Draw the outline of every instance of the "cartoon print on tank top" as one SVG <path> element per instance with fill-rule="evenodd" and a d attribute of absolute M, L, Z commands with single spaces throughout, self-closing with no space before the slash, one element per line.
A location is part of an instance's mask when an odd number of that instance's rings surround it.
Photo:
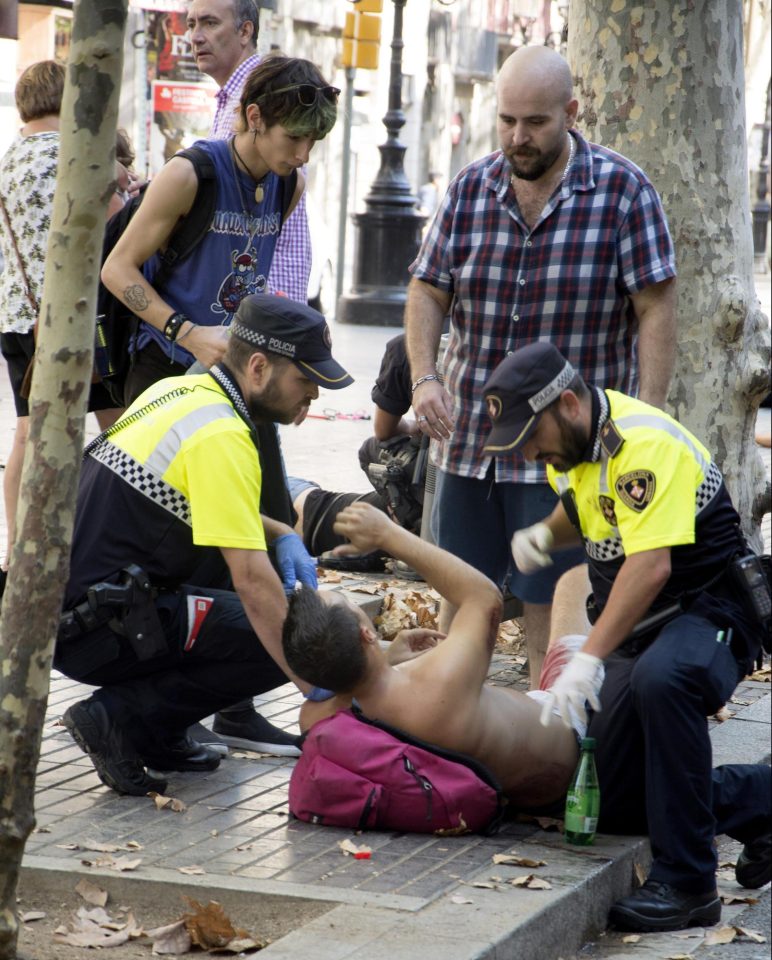
<path fill-rule="evenodd" d="M 216 302 L 210 305 L 211 312 L 225 314 L 226 322 L 230 322 L 245 296 L 263 292 L 267 282 L 267 278 L 264 274 L 258 273 L 257 250 L 252 244 L 252 237 L 250 237 L 245 248 L 240 253 L 238 249 L 232 251 L 232 270 L 224 279 L 219 289 Z"/>

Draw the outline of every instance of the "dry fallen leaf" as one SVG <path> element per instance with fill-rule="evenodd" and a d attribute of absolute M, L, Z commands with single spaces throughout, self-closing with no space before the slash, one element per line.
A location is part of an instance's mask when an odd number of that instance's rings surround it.
<path fill-rule="evenodd" d="M 718 891 L 719 897 L 724 904 L 729 905 L 737 903 L 741 903 L 754 904 L 758 903 L 758 898 L 754 897 L 751 895 L 737 894 L 720 889 Z"/>
<path fill-rule="evenodd" d="M 772 664 L 768 664 L 751 674 L 748 679 L 760 682 L 765 682 L 769 683 L 772 679 Z"/>
<path fill-rule="evenodd" d="M 523 887 L 529 889 L 540 889 L 545 890 L 552 889 L 552 885 L 547 881 L 536 877 L 532 874 L 515 877 L 507 882 L 516 887 Z"/>
<path fill-rule="evenodd" d="M 55 942 L 74 946 L 99 948 L 117 946 L 142 935 L 142 928 L 137 923 L 132 914 L 128 915 L 125 923 L 117 923 L 105 911 L 98 907 L 91 910 L 81 907 L 74 918 L 70 921 L 69 927 L 59 927 L 54 931 L 53 938 Z"/>
<path fill-rule="evenodd" d="M 723 706 L 720 710 L 715 713 L 713 718 L 718 722 L 722 723 L 730 719 L 734 715 L 732 711 L 728 710 L 726 706 Z"/>
<path fill-rule="evenodd" d="M 87 879 L 82 878 L 74 888 L 76 893 L 89 903 L 102 907 L 106 905 L 109 896 L 107 891 L 103 890 Z"/>
<path fill-rule="evenodd" d="M 492 882 L 480 881 L 476 881 L 469 884 L 471 886 L 476 888 L 487 889 L 491 889 L 495 890 L 499 889 L 497 885 Z"/>
<path fill-rule="evenodd" d="M 563 820 L 549 817 L 537 817 L 536 820 L 540 828 L 545 831 L 555 831 L 562 832 L 563 828 Z"/>
<path fill-rule="evenodd" d="M 131 859 L 127 857 L 123 857 L 114 860 L 112 867 L 117 870 L 122 872 L 135 870 L 142 862 L 142 858 Z"/>
<path fill-rule="evenodd" d="M 260 759 L 272 756 L 271 754 L 246 750 L 241 750 L 233 752 L 229 752 L 229 757 L 236 759 Z"/>
<path fill-rule="evenodd" d="M 622 942 L 632 944 L 639 942 L 641 938 L 641 936 L 637 934 L 630 934 L 622 938 Z"/>
<path fill-rule="evenodd" d="M 191 865 L 177 868 L 180 873 L 188 875 L 205 875 L 205 870 L 199 865 Z"/>
<path fill-rule="evenodd" d="M 450 828 L 440 828 L 434 831 L 434 835 L 440 837 L 459 836 L 471 832 L 462 814 L 458 813 L 458 817 L 459 821 L 458 826 Z"/>
<path fill-rule="evenodd" d="M 668 955 L 662 959 L 664 960 L 694 960 L 693 954 L 686 954 L 681 953 Z"/>
<path fill-rule="evenodd" d="M 42 919 L 48 915 L 44 912 L 40 911 L 29 911 L 20 915 L 21 922 L 27 923 Z"/>
<path fill-rule="evenodd" d="M 363 582 L 347 586 L 343 589 L 350 592 L 362 592 L 371 595 L 377 595 L 380 591 L 379 585 L 369 584 Z"/>
<path fill-rule="evenodd" d="M 473 904 L 474 901 L 460 894 L 455 895 L 451 896 L 450 901 L 455 904 L 460 905 L 464 905 Z"/>
<path fill-rule="evenodd" d="M 634 862 L 634 873 L 639 885 L 642 886 L 647 878 L 647 872 L 640 863 Z"/>
<path fill-rule="evenodd" d="M 212 948 L 210 954 L 219 954 L 223 953 L 240 954 L 245 953 L 248 951 L 260 950 L 268 945 L 268 941 L 259 942 L 250 937 L 237 937 L 221 947 Z"/>
<path fill-rule="evenodd" d="M 176 798 L 165 796 L 151 790 L 147 795 L 154 800 L 156 807 L 161 810 L 168 809 L 174 812 L 184 812 L 188 809 L 184 802 Z"/>
<path fill-rule="evenodd" d="M 153 940 L 152 953 L 156 955 L 181 955 L 189 952 L 192 944 L 190 936 L 186 928 L 184 918 L 170 924 L 146 931 L 147 936 Z"/>
<path fill-rule="evenodd" d="M 250 938 L 249 932 L 234 927 L 220 904 L 215 901 L 211 901 L 205 906 L 191 898 L 185 897 L 194 912 L 184 914 L 183 919 L 193 945 L 202 947 L 207 950 L 224 947 L 236 938 Z"/>
<path fill-rule="evenodd" d="M 762 943 L 766 942 L 766 938 L 758 932 L 740 927 L 735 927 L 735 930 L 741 935 L 757 943 Z"/>
<path fill-rule="evenodd" d="M 514 853 L 506 854 L 494 854 L 492 858 L 493 863 L 498 865 L 505 864 L 532 868 L 546 865 L 546 861 L 520 856 Z"/>
<path fill-rule="evenodd" d="M 527 889 L 532 889 L 547 890 L 552 889 L 552 885 L 547 881 L 541 878 L 534 877 L 527 885 Z"/>
<path fill-rule="evenodd" d="M 727 926 L 712 930 L 708 932 L 702 942 L 702 945 L 707 946 L 711 945 L 731 943 L 735 938 L 737 934 L 735 928 Z"/>

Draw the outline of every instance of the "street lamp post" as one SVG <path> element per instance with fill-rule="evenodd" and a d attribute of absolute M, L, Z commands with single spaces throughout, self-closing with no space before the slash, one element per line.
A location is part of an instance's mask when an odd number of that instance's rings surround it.
<path fill-rule="evenodd" d="M 417 254 L 421 239 L 421 230 L 426 218 L 416 210 L 417 199 L 413 194 L 404 169 L 404 155 L 406 148 L 399 140 L 398 135 L 406 120 L 402 107 L 402 87 L 403 13 L 407 0 L 394 0 L 394 18 L 388 111 L 383 119 L 388 135 L 386 143 L 379 147 L 381 158 L 380 168 L 365 200 L 366 210 L 351 217 L 355 225 L 355 249 L 352 292 L 338 299 L 336 317 L 339 322 L 356 324 L 401 325 L 406 301 L 407 268 Z"/>
<path fill-rule="evenodd" d="M 769 163 L 768 156 L 770 132 L 770 102 L 772 87 L 772 80 L 767 86 L 767 95 L 764 122 L 762 126 L 762 138 L 757 181 L 756 201 L 753 206 L 752 213 L 754 253 L 757 266 L 766 271 L 767 267 L 766 251 L 768 226 L 770 218 L 770 202 L 768 196 Z"/>

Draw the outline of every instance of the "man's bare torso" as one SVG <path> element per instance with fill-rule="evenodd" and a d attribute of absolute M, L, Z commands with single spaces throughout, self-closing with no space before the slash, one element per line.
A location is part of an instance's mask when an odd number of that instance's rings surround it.
<path fill-rule="evenodd" d="M 576 765 L 578 755 L 576 735 L 555 718 L 548 728 L 539 723 L 541 704 L 520 692 L 487 684 L 474 690 L 474 684 L 443 683 L 429 668 L 432 657 L 428 655 L 390 670 L 389 681 L 360 700 L 360 706 L 367 716 L 387 722 L 433 744 L 466 754 L 484 763 L 497 777 L 510 801 L 521 807 L 536 807 L 556 801 L 564 794 Z"/>

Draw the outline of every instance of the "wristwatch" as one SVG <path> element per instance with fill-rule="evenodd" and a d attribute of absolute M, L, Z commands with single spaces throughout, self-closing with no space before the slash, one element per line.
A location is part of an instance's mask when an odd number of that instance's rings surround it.
<path fill-rule="evenodd" d="M 189 322 L 189 318 L 184 313 L 174 312 L 166 321 L 163 328 L 163 334 L 166 340 L 172 343 L 176 341 L 182 326 L 185 322 Z"/>

